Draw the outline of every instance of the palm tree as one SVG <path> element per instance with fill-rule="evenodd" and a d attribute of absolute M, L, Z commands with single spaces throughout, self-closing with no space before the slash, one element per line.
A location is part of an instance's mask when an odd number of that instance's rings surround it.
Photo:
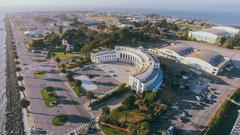
<path fill-rule="evenodd" d="M 90 106 L 91 104 L 91 99 L 94 97 L 94 93 L 90 91 L 89 90 L 86 94 L 87 99 L 89 99 L 90 101 Z"/>
<path fill-rule="evenodd" d="M 58 63 L 58 65 L 59 67 L 59 64 L 61 61 L 61 60 L 58 56 L 55 61 Z"/>
<path fill-rule="evenodd" d="M 26 97 L 24 93 L 25 89 L 25 87 L 24 86 L 20 86 L 19 84 L 18 89 L 19 92 L 20 90 L 23 94 L 25 98 Z"/>
<path fill-rule="evenodd" d="M 15 55 L 14 58 L 17 59 L 19 58 L 18 55 Z"/>
<path fill-rule="evenodd" d="M 108 115 L 110 112 L 110 108 L 108 106 L 104 106 L 103 108 L 102 106 L 102 115 L 104 115 L 104 119 L 105 119 L 104 121 L 106 122 L 106 115 Z"/>
<path fill-rule="evenodd" d="M 21 68 L 20 67 L 16 67 L 15 70 L 17 72 L 20 74 Z"/>
<path fill-rule="evenodd" d="M 54 61 L 55 59 L 56 54 L 53 52 L 52 53 L 53 58 L 54 56 Z"/>
<path fill-rule="evenodd" d="M 23 77 L 21 76 L 17 76 L 17 79 L 19 82 L 20 80 L 23 85 L 22 80 L 23 82 Z"/>
<path fill-rule="evenodd" d="M 28 112 L 29 112 L 28 109 L 27 109 L 30 104 L 30 100 L 29 102 L 26 98 L 24 98 L 20 100 L 19 104 L 21 108 L 25 108 L 27 111 Z"/>
<path fill-rule="evenodd" d="M 15 64 L 18 65 L 21 63 L 19 61 L 15 61 Z"/>

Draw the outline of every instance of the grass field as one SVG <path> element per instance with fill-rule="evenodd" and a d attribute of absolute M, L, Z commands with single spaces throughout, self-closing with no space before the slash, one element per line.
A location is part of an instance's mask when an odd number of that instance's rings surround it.
<path fill-rule="evenodd" d="M 45 70 L 41 69 L 36 71 L 35 70 L 34 75 L 35 79 L 37 79 L 45 75 L 46 75 L 46 74 Z"/>
<path fill-rule="evenodd" d="M 127 123 L 137 123 L 142 120 L 148 117 L 150 117 L 152 112 L 147 109 L 147 108 L 143 106 L 139 106 L 139 110 L 132 110 L 127 112 Z M 125 120 L 125 111 L 121 111 L 120 113 L 117 109 L 113 109 L 115 110 L 112 110 L 108 116 L 106 117 L 109 118 L 112 120 L 116 120 L 120 122 L 126 121 Z"/>
<path fill-rule="evenodd" d="M 103 126 L 101 126 L 102 131 L 107 135 L 128 135 L 128 133 L 115 129 Z"/>
<path fill-rule="evenodd" d="M 68 115 L 64 114 L 59 114 L 61 115 L 57 115 L 52 121 L 52 124 L 55 126 L 63 126 L 68 120 Z"/>
<path fill-rule="evenodd" d="M 76 95 L 80 97 L 81 95 L 81 93 L 79 92 L 81 91 L 83 91 L 82 87 L 81 90 L 79 91 L 79 89 L 80 88 L 76 87 L 75 82 L 73 82 L 67 81 L 70 86 L 74 91 L 76 94 Z"/>
<path fill-rule="evenodd" d="M 59 57 L 61 60 L 75 58 L 73 59 L 78 59 L 83 56 L 80 52 L 71 53 L 67 52 L 66 56 L 64 53 L 65 52 L 55 52 L 56 56 L 54 57 Z"/>
<path fill-rule="evenodd" d="M 50 108 L 57 106 L 60 102 L 60 101 L 56 92 L 55 92 L 53 87 L 45 87 L 47 88 L 43 88 L 41 91 L 41 94 L 43 98 L 45 105 Z M 50 101 L 51 102 L 53 101 L 57 102 L 53 105 L 50 105 Z"/>

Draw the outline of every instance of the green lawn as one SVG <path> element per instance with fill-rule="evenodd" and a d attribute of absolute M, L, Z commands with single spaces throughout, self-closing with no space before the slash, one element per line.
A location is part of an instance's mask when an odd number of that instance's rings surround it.
<path fill-rule="evenodd" d="M 81 91 L 83 91 L 82 87 L 81 90 L 79 91 L 79 87 L 76 86 L 74 80 L 73 82 L 67 81 L 70 86 L 74 91 L 76 94 L 76 95 L 80 97 L 81 95 L 81 93 L 79 92 Z"/>
<path fill-rule="evenodd" d="M 41 69 L 36 71 L 35 70 L 34 75 L 35 79 L 39 79 L 38 78 L 43 76 L 47 74 L 46 73 L 45 70 Z"/>
<path fill-rule="evenodd" d="M 55 92 L 53 87 L 45 87 L 47 88 L 43 88 L 41 91 L 41 94 L 43 98 L 45 105 L 50 108 L 57 106 L 60 102 L 60 101 L 56 92 Z M 50 101 L 51 102 L 53 101 L 57 102 L 53 105 L 50 105 Z"/>
<path fill-rule="evenodd" d="M 55 52 L 56 56 L 54 57 L 59 57 L 61 60 L 73 58 L 76 59 L 78 59 L 83 56 L 80 52 L 71 53 L 73 52 L 69 53 L 71 52 L 67 52 L 66 56 L 64 53 L 65 52 Z"/>
<path fill-rule="evenodd" d="M 127 112 L 127 122 L 130 123 L 137 123 L 142 120 L 146 118 L 151 116 L 151 111 L 149 111 L 146 107 L 142 106 L 139 106 L 139 110 L 132 110 Z M 108 118 L 112 120 L 116 120 L 120 122 L 126 121 L 125 120 L 125 111 L 123 111 L 119 112 L 117 109 L 113 109 L 107 117 Z"/>
<path fill-rule="evenodd" d="M 128 135 L 128 133 L 115 129 L 109 127 L 101 126 L 102 131 L 107 135 Z"/>
<path fill-rule="evenodd" d="M 68 120 L 68 115 L 64 114 L 59 114 L 61 115 L 57 115 L 52 121 L 52 124 L 55 126 L 63 126 Z"/>

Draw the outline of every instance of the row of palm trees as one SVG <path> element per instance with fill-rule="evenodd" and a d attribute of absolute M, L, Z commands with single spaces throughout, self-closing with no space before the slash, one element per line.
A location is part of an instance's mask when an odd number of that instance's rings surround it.
<path fill-rule="evenodd" d="M 16 47 L 13 43 L 13 53 L 15 61 L 16 66 L 15 71 L 18 72 L 19 75 L 17 76 L 17 80 L 21 82 L 22 85 L 18 85 L 17 87 L 17 91 L 22 92 L 24 96 L 24 98 L 23 98 L 19 101 L 19 105 L 21 108 L 25 108 L 27 111 L 28 112 L 29 112 L 28 109 L 27 109 L 30 104 L 30 100 L 29 102 L 26 98 L 26 96 L 24 92 L 26 88 L 25 87 L 23 84 L 23 78 L 20 72 L 21 72 L 21 68 L 19 67 L 20 63 L 19 60 L 18 62 L 19 56 L 17 55 L 16 48 Z"/>

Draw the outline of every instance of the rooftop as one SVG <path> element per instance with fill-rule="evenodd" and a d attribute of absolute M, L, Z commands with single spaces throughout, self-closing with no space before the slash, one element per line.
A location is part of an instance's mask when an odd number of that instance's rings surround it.
<path fill-rule="evenodd" d="M 167 49 L 171 50 L 175 52 L 181 56 L 183 56 L 189 53 L 193 52 L 193 48 L 189 46 L 181 44 L 177 45 L 172 45 L 165 48 L 166 49 Z"/>
<path fill-rule="evenodd" d="M 196 52 L 195 52 L 187 56 L 188 57 L 192 57 L 200 59 L 205 61 L 215 67 L 217 67 L 220 63 L 224 61 L 224 57 L 221 55 L 215 52 L 211 51 L 198 51 Z"/>
<path fill-rule="evenodd" d="M 206 32 L 220 36 L 223 35 L 230 34 L 226 31 L 224 30 L 214 29 L 213 29 L 209 28 L 211 29 L 206 29 L 202 30 L 202 32 Z"/>

